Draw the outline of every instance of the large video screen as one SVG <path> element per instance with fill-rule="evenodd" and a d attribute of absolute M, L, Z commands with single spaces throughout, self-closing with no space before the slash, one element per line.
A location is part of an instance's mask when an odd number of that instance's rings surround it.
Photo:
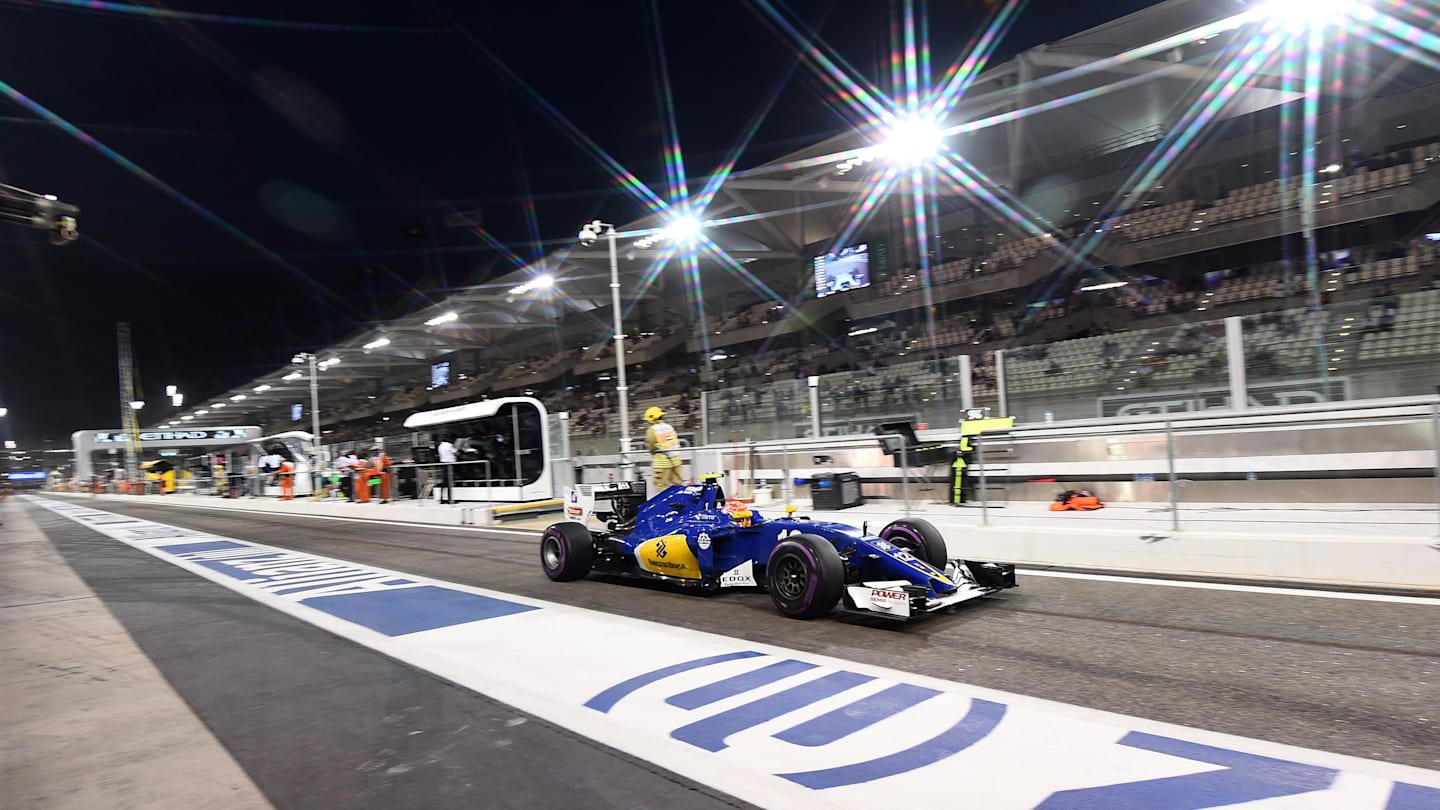
<path fill-rule="evenodd" d="M 432 365 L 432 369 L 431 388 L 437 388 L 443 386 L 448 385 L 450 381 L 450 362 L 440 362 Z"/>
<path fill-rule="evenodd" d="M 816 294 L 822 298 L 832 294 L 870 286 L 870 270 L 868 245 L 863 243 L 815 257 L 814 262 Z"/>

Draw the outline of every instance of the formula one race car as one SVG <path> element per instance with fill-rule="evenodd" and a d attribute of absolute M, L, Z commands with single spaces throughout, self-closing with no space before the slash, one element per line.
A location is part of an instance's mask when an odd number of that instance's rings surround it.
<path fill-rule="evenodd" d="M 566 494 L 567 521 L 550 525 L 541 537 L 540 554 L 543 571 L 554 581 L 579 580 L 592 572 L 660 580 L 705 591 L 741 586 L 763 586 L 782 615 L 806 620 L 829 614 L 839 602 L 845 611 L 911 621 L 978 597 L 1016 586 L 1013 565 L 948 559 L 945 540 L 929 522 L 916 519 L 895 520 L 874 536 L 863 528 L 793 516 L 794 507 L 787 507 L 787 517 L 767 519 L 740 502 L 727 502 L 719 484 L 709 476 L 701 485 L 671 486 L 646 503 L 643 484 L 623 483 L 580 487 Z M 591 530 L 585 523 L 592 515 L 605 523 L 605 530 Z"/>

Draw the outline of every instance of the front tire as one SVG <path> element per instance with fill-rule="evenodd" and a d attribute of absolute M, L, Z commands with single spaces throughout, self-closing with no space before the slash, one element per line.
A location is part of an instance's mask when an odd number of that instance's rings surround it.
<path fill-rule="evenodd" d="M 933 567 L 944 571 L 948 561 L 946 544 L 942 534 L 929 522 L 921 519 L 898 519 L 885 526 L 879 533 L 879 537 L 907 551 Z"/>
<path fill-rule="evenodd" d="M 777 610 L 788 618 L 811 619 L 824 616 L 831 612 L 841 597 L 845 579 L 844 564 L 834 546 L 824 538 L 811 534 L 799 534 L 777 544 L 769 556 L 766 567 L 767 590 Z"/>
<path fill-rule="evenodd" d="M 542 568 L 551 580 L 559 582 L 583 579 L 591 570 L 595 558 L 594 543 L 590 531 L 579 523 L 571 522 L 561 522 L 553 525 L 546 529 L 541 538 L 540 553 Z"/>

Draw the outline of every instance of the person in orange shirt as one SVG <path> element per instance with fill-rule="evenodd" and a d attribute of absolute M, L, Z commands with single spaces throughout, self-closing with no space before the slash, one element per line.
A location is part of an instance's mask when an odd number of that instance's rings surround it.
<path fill-rule="evenodd" d="M 372 447 L 372 455 L 369 461 L 369 470 L 367 474 L 371 482 L 378 481 L 378 485 L 382 502 L 389 502 L 391 497 L 391 460 L 379 445 Z"/>
<path fill-rule="evenodd" d="M 295 480 L 295 465 L 290 459 L 283 459 L 279 467 L 279 474 L 282 493 L 281 498 L 285 500 L 293 499 Z"/>

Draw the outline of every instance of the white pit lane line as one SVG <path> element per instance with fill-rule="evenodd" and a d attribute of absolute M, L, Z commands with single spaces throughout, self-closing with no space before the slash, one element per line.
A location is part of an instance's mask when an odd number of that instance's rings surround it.
<path fill-rule="evenodd" d="M 866 809 L 892 804 L 900 797 L 963 796 L 966 804 L 997 808 L 1193 808 L 1219 806 L 1401 810 L 1440 807 L 1440 772 L 1283 745 L 1136 718 L 401 573 L 134 518 L 73 503 L 30 499 L 51 511 L 306 622 L 664 768 L 763 807 Z"/>
<path fill-rule="evenodd" d="M 1135 585 L 1144 585 L 1278 595 L 1396 603 L 1435 606 L 1440 606 L 1440 598 L 1345 591 L 1337 591 L 1284 587 L 1277 587 L 1185 580 L 1178 580 L 1046 570 L 1022 567 L 1016 569 L 1027 577 L 1034 576 L 1085 580 Z"/>

